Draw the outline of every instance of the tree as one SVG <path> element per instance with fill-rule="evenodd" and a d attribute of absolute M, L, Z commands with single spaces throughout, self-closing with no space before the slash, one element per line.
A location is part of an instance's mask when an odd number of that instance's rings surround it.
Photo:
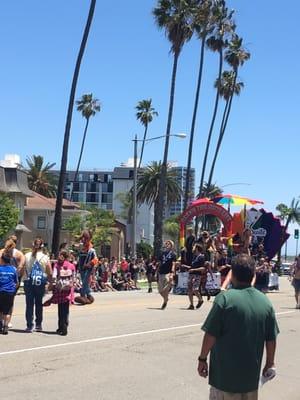
<path fill-rule="evenodd" d="M 229 73 L 228 78 L 229 76 L 228 82 L 227 89 L 229 89 L 229 96 L 225 97 L 226 103 L 219 133 L 219 137 L 217 143 L 214 159 L 212 165 L 208 181 L 209 185 L 212 181 L 214 169 L 219 150 L 222 143 L 232 106 L 232 101 L 235 94 L 239 95 L 241 88 L 244 86 L 241 82 L 237 84 L 236 82 L 238 75 L 238 71 L 239 67 L 243 65 L 246 61 L 250 59 L 250 53 L 244 49 L 242 44 L 243 40 L 236 34 L 234 34 L 229 44 L 228 49 L 225 54 L 225 59 L 232 68 L 232 73 Z"/>
<path fill-rule="evenodd" d="M 63 147 L 62 152 L 60 172 L 57 193 L 54 222 L 52 244 L 52 252 L 56 257 L 58 254 L 60 237 L 60 233 L 62 217 L 62 207 L 66 170 L 68 155 L 68 151 L 70 134 L 75 95 L 81 64 L 93 18 L 95 8 L 96 4 L 96 0 L 91 0 L 90 5 L 89 12 L 78 55 L 73 76 L 69 100 L 65 129 Z"/>
<path fill-rule="evenodd" d="M 165 202 L 167 183 L 167 168 L 169 144 L 170 138 L 173 110 L 177 68 L 179 56 L 185 43 L 190 40 L 193 34 L 193 15 L 197 1 L 193 0 L 159 0 L 158 5 L 153 11 L 155 20 L 159 29 L 164 29 L 167 37 L 171 44 L 171 51 L 173 55 L 173 68 L 172 72 L 168 114 L 165 141 L 163 160 L 161 167 L 161 175 L 159 181 L 159 187 L 157 203 L 157 217 L 154 226 L 154 254 L 157 255 L 159 253 L 162 246 L 163 218 L 163 214 L 165 206 Z"/>
<path fill-rule="evenodd" d="M 209 185 L 211 184 L 213 177 L 215 166 L 220 149 L 223 139 L 226 126 L 224 129 L 226 119 L 227 119 L 229 105 L 231 101 L 233 95 L 239 96 L 241 91 L 244 86 L 243 82 L 237 82 L 236 79 L 235 73 L 232 69 L 232 71 L 224 71 L 222 74 L 221 80 L 217 80 L 215 83 L 215 86 L 219 92 L 221 97 L 225 100 L 225 105 L 221 122 L 219 135 L 214 155 L 209 175 L 208 184 Z"/>
<path fill-rule="evenodd" d="M 3 193 L 0 193 L 0 239 L 1 241 L 5 240 L 5 239 L 9 232 L 15 228 L 18 222 L 19 216 L 19 211 L 12 200 L 9 197 L 9 196 Z"/>
<path fill-rule="evenodd" d="M 213 20 L 211 10 L 212 4 L 212 0 L 200 0 L 198 5 L 195 10 L 193 25 L 199 39 L 201 43 L 200 53 L 199 68 L 196 88 L 194 105 L 191 126 L 190 135 L 187 164 L 186 181 L 184 199 L 184 210 L 187 206 L 190 198 L 190 174 L 192 158 L 193 146 L 197 114 L 202 80 L 203 72 L 205 49 L 205 45 L 208 34 L 212 31 L 213 27 Z"/>
<path fill-rule="evenodd" d="M 290 206 L 286 210 L 286 216 L 285 229 L 287 232 L 290 223 L 295 223 L 300 224 L 300 200 L 296 200 L 294 197 L 293 199 Z"/>
<path fill-rule="evenodd" d="M 154 255 L 159 258 L 161 247 L 156 244 L 160 242 L 156 236 L 159 232 L 155 228 L 160 222 L 162 225 L 162 219 L 160 207 L 160 197 L 159 195 L 162 166 L 161 162 L 153 162 L 142 170 L 139 176 L 137 186 L 137 200 L 139 204 L 146 203 L 150 206 L 154 205 Z M 166 182 L 166 191 L 168 204 L 177 201 L 181 194 L 181 189 L 176 180 L 176 173 L 170 169 L 167 169 Z M 157 221 L 160 217 L 161 221 Z"/>
<path fill-rule="evenodd" d="M 143 100 L 139 101 L 136 107 L 135 107 L 137 111 L 136 116 L 137 120 L 141 122 L 141 123 L 144 127 L 144 133 L 142 145 L 140 158 L 139 161 L 138 169 L 140 168 L 143 156 L 144 149 L 149 123 L 151 123 L 153 119 L 153 117 L 158 116 L 158 114 L 152 106 L 152 99 L 147 99 L 149 100 Z"/>
<path fill-rule="evenodd" d="M 77 111 L 81 112 L 83 118 L 87 119 L 86 120 L 81 147 L 78 161 L 74 177 L 74 182 L 76 182 L 78 175 L 84 147 L 86 138 L 86 136 L 89 124 L 90 118 L 96 115 L 97 112 L 100 112 L 101 107 L 98 99 L 93 98 L 93 94 L 92 93 L 90 94 L 84 94 L 81 98 L 81 99 L 76 101 L 77 107 Z M 72 199 L 73 189 L 70 194 L 70 199 L 72 202 Z"/>
<path fill-rule="evenodd" d="M 149 244 L 145 242 L 141 241 L 141 242 L 137 244 L 137 257 L 141 257 L 146 260 L 150 258 L 153 253 L 153 247 Z"/>
<path fill-rule="evenodd" d="M 115 216 L 113 212 L 96 207 L 89 207 L 85 210 L 90 211 L 86 218 L 86 227 L 93 232 L 93 242 L 97 248 L 98 247 L 110 244 L 112 236 L 112 229 L 115 223 Z"/>
<path fill-rule="evenodd" d="M 85 220 L 81 214 L 74 214 L 65 221 L 64 224 L 63 228 L 70 232 L 71 235 L 75 238 L 79 237 L 82 231 L 85 227 Z"/>
<path fill-rule="evenodd" d="M 179 215 L 173 215 L 165 220 L 164 223 L 163 230 L 165 235 L 175 243 L 175 246 L 178 251 L 179 245 L 179 238 L 180 228 L 179 219 Z"/>
<path fill-rule="evenodd" d="M 295 223 L 300 224 L 300 200 L 296 200 L 294 197 L 289 207 L 281 202 L 278 206 L 277 204 L 276 210 L 280 212 L 279 218 L 284 222 L 285 222 L 284 231 L 285 232 L 287 232 L 290 223 Z M 278 261 L 280 262 L 281 258 L 281 247 L 278 253 Z M 282 239 L 282 243 L 283 245 L 283 241 Z"/>
<path fill-rule="evenodd" d="M 212 12 L 213 16 L 216 21 L 215 28 L 213 34 L 207 39 L 206 44 L 210 50 L 219 54 L 219 59 L 218 80 L 222 79 L 221 78 L 223 66 L 223 50 L 227 47 L 228 43 L 228 36 L 232 34 L 235 29 L 235 25 L 232 19 L 234 11 L 229 12 L 224 0 L 218 0 L 214 5 Z M 218 88 L 217 87 L 212 118 L 208 134 L 203 162 L 202 164 L 201 177 L 199 188 L 199 193 L 202 197 L 202 189 L 204 181 L 208 155 L 213 132 L 218 110 L 220 95 Z"/>
<path fill-rule="evenodd" d="M 195 230 L 196 236 L 198 233 L 198 226 L 200 220 L 201 222 L 201 230 L 206 229 L 206 230 L 215 231 L 220 227 L 220 224 L 219 219 L 212 215 L 205 215 L 199 218 L 196 218 Z M 207 182 L 205 182 L 203 186 L 202 193 L 202 197 L 198 196 L 199 198 L 203 197 L 207 197 L 208 199 L 212 199 L 217 196 L 223 193 L 223 191 L 220 187 L 215 184 L 210 184 L 209 186 Z"/>
<path fill-rule="evenodd" d="M 26 158 L 27 167 L 20 167 L 27 172 L 28 176 L 28 185 L 30 189 L 46 197 L 55 197 L 57 188 L 57 179 L 55 175 L 51 174 L 50 170 L 55 166 L 55 163 L 48 163 L 44 166 L 44 160 L 42 156 L 38 155 L 34 155 Z"/>
<path fill-rule="evenodd" d="M 130 224 L 132 223 L 133 205 L 132 199 L 133 201 L 133 194 L 131 189 L 130 191 L 126 192 L 121 192 L 116 195 L 116 197 L 121 203 L 121 211 L 118 216 L 123 219 L 128 223 L 126 224 Z"/>

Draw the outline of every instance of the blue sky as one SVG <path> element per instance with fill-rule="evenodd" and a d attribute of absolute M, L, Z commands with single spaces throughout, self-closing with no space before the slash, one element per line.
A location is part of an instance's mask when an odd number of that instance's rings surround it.
<path fill-rule="evenodd" d="M 228 5 L 236 10 L 237 30 L 251 54 L 251 59 L 240 72 L 240 78 L 246 85 L 240 97 L 235 99 L 222 151 L 216 167 L 215 180 L 219 186 L 240 182 L 249 184 L 228 186 L 225 191 L 264 200 L 265 208 L 272 211 L 279 202 L 289 203 L 292 198 L 300 195 L 298 162 L 300 142 L 299 127 L 300 82 L 299 77 L 300 62 L 298 49 L 300 4 L 298 0 L 291 0 L 283 7 L 281 2 L 254 0 L 250 1 L 228 0 Z M 42 154 L 46 161 L 60 163 L 61 150 L 70 85 L 76 57 L 90 1 L 75 0 L 67 1 L 12 0 L 3 3 L 0 18 L 0 28 L 2 63 L 0 105 L 1 109 L 0 128 L 2 140 L 0 159 L 7 153 L 18 153 L 23 160 L 33 154 Z M 151 97 L 159 116 L 150 126 L 149 137 L 164 134 L 167 114 L 172 57 L 169 53 L 169 44 L 163 33 L 156 28 L 151 12 L 157 1 L 153 0 L 118 0 L 114 2 L 98 1 L 93 25 L 81 70 L 76 98 L 91 91 L 101 102 L 103 111 L 91 121 L 81 168 L 112 168 L 132 157 L 133 149 L 131 140 L 135 133 L 142 137 L 143 129 L 136 121 L 134 107 L 139 100 Z M 184 48 L 179 62 L 172 133 L 189 132 L 200 46 L 198 40 L 193 40 Z M 193 160 L 198 183 L 214 95 L 213 85 L 217 72 L 217 57 L 207 53 L 204 83 L 200 101 Z M 69 153 L 68 168 L 74 168 L 77 160 L 84 122 L 78 113 L 74 112 Z M 178 161 L 181 166 L 186 164 L 188 141 L 172 138 L 169 159 Z M 145 163 L 162 158 L 164 142 L 156 141 L 145 147 Z M 290 254 L 294 253 L 294 242 L 290 241 Z"/>

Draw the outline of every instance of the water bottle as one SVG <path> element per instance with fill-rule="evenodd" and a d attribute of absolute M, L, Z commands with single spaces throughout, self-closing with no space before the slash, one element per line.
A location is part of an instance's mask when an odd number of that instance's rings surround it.
<path fill-rule="evenodd" d="M 276 376 L 276 370 L 273 366 L 266 371 L 264 375 L 261 376 L 260 382 L 260 386 L 262 386 L 267 382 L 272 379 Z"/>

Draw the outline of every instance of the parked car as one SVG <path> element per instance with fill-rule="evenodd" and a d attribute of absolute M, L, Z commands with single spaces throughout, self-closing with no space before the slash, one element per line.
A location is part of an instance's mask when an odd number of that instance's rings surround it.
<path fill-rule="evenodd" d="M 291 275 L 292 271 L 292 263 L 288 262 L 283 262 L 281 265 L 281 271 L 283 275 Z"/>

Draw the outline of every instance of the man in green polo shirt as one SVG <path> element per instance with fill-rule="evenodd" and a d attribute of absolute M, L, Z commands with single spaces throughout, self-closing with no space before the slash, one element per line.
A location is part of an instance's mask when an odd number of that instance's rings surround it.
<path fill-rule="evenodd" d="M 266 347 L 266 363 L 263 369 L 263 374 L 266 375 L 268 370 L 274 367 L 274 360 L 276 344 L 276 337 L 279 332 L 273 308 L 267 297 L 251 286 L 251 281 L 255 272 L 255 264 L 253 259 L 245 254 L 241 254 L 232 259 L 232 280 L 233 288 L 216 296 L 213 306 L 202 328 L 205 332 L 202 344 L 201 352 L 198 359 L 198 373 L 202 377 L 209 375 L 210 393 L 210 400 L 257 400 L 260 372 L 264 346 Z M 210 358 L 209 369 L 206 359 L 210 352 Z"/>

